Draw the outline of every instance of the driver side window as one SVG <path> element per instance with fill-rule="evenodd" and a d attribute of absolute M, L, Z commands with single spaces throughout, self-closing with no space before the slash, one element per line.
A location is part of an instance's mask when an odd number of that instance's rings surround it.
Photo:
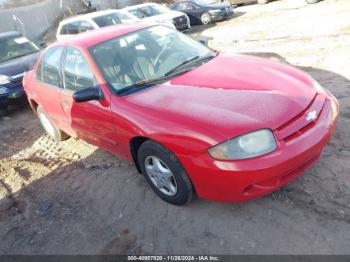
<path fill-rule="evenodd" d="M 69 47 L 66 52 L 65 57 L 63 69 L 64 83 L 64 88 L 71 91 L 76 91 L 87 88 L 92 87 L 96 85 L 92 71 L 91 71 L 87 62 L 79 50 Z"/>

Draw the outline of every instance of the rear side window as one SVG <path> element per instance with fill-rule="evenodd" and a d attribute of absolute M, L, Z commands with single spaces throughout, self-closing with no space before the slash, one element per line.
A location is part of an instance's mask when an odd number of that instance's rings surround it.
<path fill-rule="evenodd" d="M 103 27 L 113 25 L 120 24 L 121 22 L 118 15 L 116 13 L 112 13 L 112 14 L 105 15 L 93 18 L 93 20 L 99 27 Z"/>
<path fill-rule="evenodd" d="M 64 88 L 73 91 L 75 91 L 95 86 L 95 82 L 93 74 L 89 67 L 88 63 L 80 51 L 74 48 L 68 48 L 65 56 L 65 60 L 63 68 L 64 80 Z"/>
<path fill-rule="evenodd" d="M 37 79 L 45 83 L 55 86 L 59 87 L 60 85 L 60 66 L 61 58 L 63 51 L 63 47 L 53 47 L 48 50 L 47 50 L 42 59 L 37 69 L 36 75 Z"/>
<path fill-rule="evenodd" d="M 88 31 L 94 29 L 92 25 L 89 22 L 85 21 L 78 21 L 70 23 L 62 26 L 60 33 L 62 35 L 73 35 Z"/>

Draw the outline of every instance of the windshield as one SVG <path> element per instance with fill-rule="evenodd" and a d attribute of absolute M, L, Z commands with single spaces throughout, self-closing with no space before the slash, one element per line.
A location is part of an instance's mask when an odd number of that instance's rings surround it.
<path fill-rule="evenodd" d="M 167 8 L 157 4 L 150 4 L 152 5 L 145 6 L 130 10 L 129 11 L 134 15 L 141 19 L 146 17 L 150 17 L 163 14 L 167 12 L 168 12 Z"/>
<path fill-rule="evenodd" d="M 217 2 L 214 0 L 194 0 L 195 3 L 201 6 L 206 6 L 212 4 Z"/>
<path fill-rule="evenodd" d="M 8 38 L 1 40 L 0 41 L 0 63 L 14 59 L 23 56 L 39 51 L 39 48 L 25 37 L 21 36 L 16 36 L 14 37 Z"/>
<path fill-rule="evenodd" d="M 109 14 L 93 18 L 93 20 L 99 27 L 103 27 L 113 25 L 129 22 L 135 21 L 136 19 L 132 16 L 126 13 L 113 13 Z"/>
<path fill-rule="evenodd" d="M 215 56 L 214 52 L 200 43 L 181 33 L 163 26 L 156 26 L 147 28 L 104 42 L 91 48 L 90 51 L 106 80 L 112 87 L 116 91 L 132 86 L 138 83 L 159 78 L 168 77 L 178 74 L 195 66 L 199 66 L 202 61 Z"/>

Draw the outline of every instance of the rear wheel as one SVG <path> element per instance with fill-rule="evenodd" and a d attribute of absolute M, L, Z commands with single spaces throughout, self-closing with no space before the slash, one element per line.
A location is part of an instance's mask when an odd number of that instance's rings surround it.
<path fill-rule="evenodd" d="M 65 140 L 69 138 L 69 136 L 65 133 L 59 129 L 55 127 L 55 126 L 53 123 L 44 111 L 41 106 L 38 106 L 37 111 L 38 117 L 43 127 L 52 140 L 56 142 L 60 142 Z"/>
<path fill-rule="evenodd" d="M 210 23 L 211 22 L 211 18 L 209 14 L 207 13 L 203 13 L 201 16 L 201 23 L 204 25 L 206 25 Z"/>
<path fill-rule="evenodd" d="M 149 140 L 142 144 L 138 152 L 138 163 L 142 172 L 147 182 L 158 196 L 163 200 L 171 204 L 178 205 L 184 205 L 190 203 L 194 196 L 194 192 L 192 184 L 189 178 L 181 164 L 177 159 L 176 156 L 163 146 L 153 141 Z"/>

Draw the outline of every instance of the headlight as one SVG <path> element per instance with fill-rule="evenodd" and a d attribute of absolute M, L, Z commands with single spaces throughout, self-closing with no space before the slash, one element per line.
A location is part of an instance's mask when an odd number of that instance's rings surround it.
<path fill-rule="evenodd" d="M 273 134 L 271 130 L 267 129 L 261 129 L 263 130 L 256 131 L 243 135 L 237 137 L 227 141 L 223 143 L 213 147 L 208 150 L 209 154 L 214 158 L 220 160 L 235 160 L 251 158 L 263 155 L 271 152 L 276 149 L 276 142 Z"/>
<path fill-rule="evenodd" d="M 0 73 L 0 85 L 4 85 L 10 83 L 8 76 L 2 75 Z"/>
<path fill-rule="evenodd" d="M 327 93 L 325 89 L 315 80 L 313 82 L 313 86 L 317 93 L 325 94 Z"/>

